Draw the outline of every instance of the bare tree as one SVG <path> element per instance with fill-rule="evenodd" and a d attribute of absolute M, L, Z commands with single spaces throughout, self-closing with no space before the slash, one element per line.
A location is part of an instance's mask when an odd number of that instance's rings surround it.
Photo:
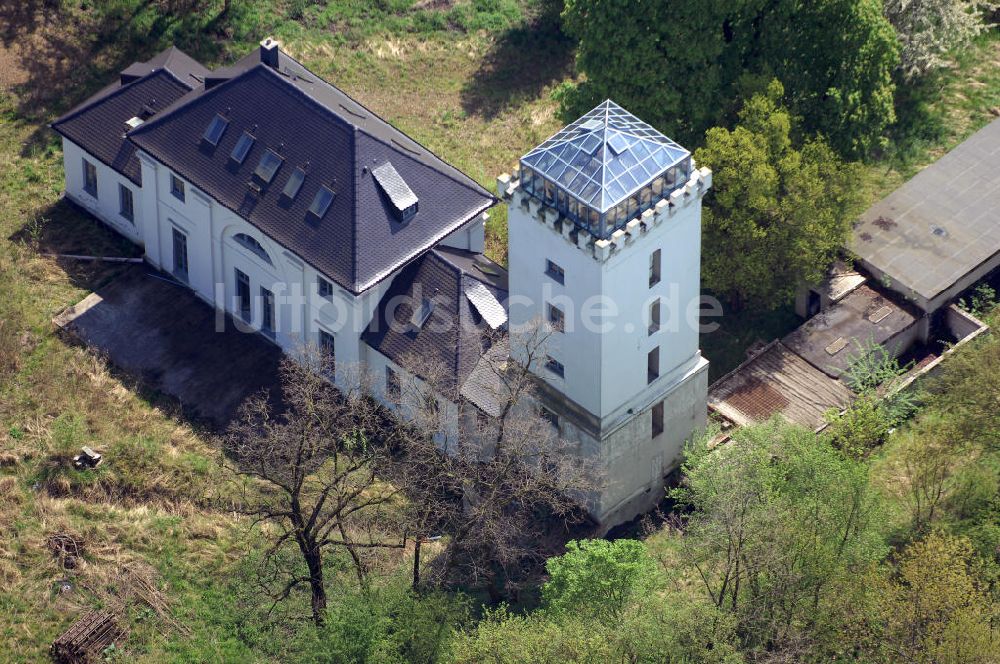
<path fill-rule="evenodd" d="M 447 373 L 428 358 L 410 358 L 406 363 L 411 380 L 401 391 L 401 410 L 419 414 L 409 420 L 422 435 L 411 439 L 398 462 L 408 464 L 411 479 L 404 490 L 419 506 L 412 515 L 419 529 L 432 524 L 448 537 L 444 553 L 436 559 L 432 572 L 435 582 L 446 583 L 459 579 L 466 584 L 485 585 L 496 599 L 502 591 L 514 591 L 525 574 L 539 570 L 546 557 L 559 552 L 572 527 L 587 522 L 585 504 L 601 483 L 598 464 L 560 434 L 553 422 L 542 414 L 537 376 L 529 369 L 544 361 L 548 329 L 537 323 L 524 331 L 510 334 L 463 331 L 484 336 L 475 340 L 487 348 L 464 385 L 478 403 L 457 393 L 461 386 L 451 384 Z M 427 394 L 452 394 L 460 405 L 452 420 L 443 420 L 428 406 Z M 419 569 L 414 570 L 415 583 L 419 580 Z M 457 421 L 449 431 L 445 423 Z"/>
<path fill-rule="evenodd" d="M 263 559 L 261 581 L 270 588 L 276 605 L 301 585 L 309 585 L 313 621 L 321 626 L 326 605 L 323 554 L 329 547 L 342 547 L 351 556 L 360 584 L 366 583 L 366 550 L 404 547 L 391 508 L 398 495 L 397 488 L 379 479 L 379 469 L 385 464 L 390 446 L 384 435 L 394 430 L 383 426 L 383 410 L 367 395 L 367 381 L 359 377 L 356 390 L 338 391 L 327 380 L 332 361 L 314 349 L 304 349 L 300 361 L 284 358 L 280 367 L 281 393 L 280 406 L 264 392 L 247 399 L 223 438 L 227 464 L 244 482 L 240 511 L 250 516 L 271 541 Z M 296 546 L 307 571 L 287 563 L 288 546 Z"/>

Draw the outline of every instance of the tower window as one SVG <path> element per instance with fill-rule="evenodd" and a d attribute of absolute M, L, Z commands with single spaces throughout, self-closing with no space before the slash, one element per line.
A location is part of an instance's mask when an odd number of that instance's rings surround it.
<path fill-rule="evenodd" d="M 559 284 L 564 284 L 564 270 L 557 264 L 550 260 L 546 260 L 546 268 L 545 273 Z"/>
<path fill-rule="evenodd" d="M 545 365 L 547 370 L 559 377 L 565 377 L 565 370 L 564 365 L 550 356 L 548 356 Z"/>
<path fill-rule="evenodd" d="M 660 298 L 657 298 L 651 302 L 649 308 L 649 313 L 648 334 L 651 335 L 660 330 L 660 315 L 661 307 Z"/>
<path fill-rule="evenodd" d="M 651 411 L 651 437 L 655 438 L 662 434 L 664 430 L 664 402 L 661 401 L 654 405 Z"/>
<path fill-rule="evenodd" d="M 652 287 L 661 281 L 661 249 L 657 249 L 650 255 L 649 276 L 649 286 Z"/>
<path fill-rule="evenodd" d="M 654 382 L 659 376 L 660 368 L 659 347 L 655 347 L 647 354 L 647 384 Z"/>
<path fill-rule="evenodd" d="M 554 331 L 560 332 L 564 332 L 565 328 L 565 315 L 562 309 L 550 303 L 547 305 L 548 311 L 548 321 Z"/>

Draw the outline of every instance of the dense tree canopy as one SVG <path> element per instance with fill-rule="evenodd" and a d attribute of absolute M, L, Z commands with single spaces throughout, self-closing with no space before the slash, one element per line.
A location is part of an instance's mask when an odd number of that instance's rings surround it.
<path fill-rule="evenodd" d="M 579 39 L 578 65 L 588 78 L 566 97 L 566 115 L 577 115 L 608 96 L 687 145 L 698 145 L 705 130 L 723 121 L 738 105 L 738 98 L 759 90 L 759 83 L 775 76 L 785 84 L 792 111 L 806 118 L 805 130 L 822 132 L 841 155 L 863 155 L 878 145 L 885 128 L 894 120 L 892 73 L 898 61 L 896 35 L 884 15 L 880 0 L 827 0 L 807 2 L 802 0 L 709 0 L 704 2 L 605 0 L 591 1 L 567 0 L 563 19 L 567 30 Z"/>
<path fill-rule="evenodd" d="M 818 282 L 849 236 L 851 216 L 857 207 L 856 167 L 843 164 L 821 139 L 807 141 L 800 150 L 793 147 L 791 137 L 792 117 L 780 104 L 782 86 L 773 81 L 766 94 L 755 95 L 739 113 L 740 122 L 732 131 L 719 127 L 708 131 L 705 147 L 695 152 L 696 162 L 713 169 L 713 184 L 703 212 L 703 282 L 706 288 L 721 296 L 728 296 L 735 304 L 752 303 L 768 308 L 789 300 L 801 282 Z"/>

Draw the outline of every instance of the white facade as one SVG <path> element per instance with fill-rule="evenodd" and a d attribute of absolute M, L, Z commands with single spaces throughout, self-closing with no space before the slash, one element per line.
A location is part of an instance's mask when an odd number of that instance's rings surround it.
<path fill-rule="evenodd" d="M 142 244 L 142 230 L 143 222 L 140 201 L 140 187 L 118 172 L 92 156 L 70 140 L 63 138 L 63 147 L 66 196 L 122 235 L 134 242 Z M 132 220 L 122 214 L 121 187 L 131 193 L 133 204 Z M 96 175 L 96 189 L 87 188 L 85 180 L 85 163 L 92 164 Z"/>
<path fill-rule="evenodd" d="M 607 240 L 595 240 L 538 199 L 520 190 L 519 183 L 501 175 L 498 187 L 508 196 L 510 312 L 510 328 L 552 321 L 551 306 L 560 308 L 563 331 L 556 324 L 547 341 L 546 353 L 552 362 L 541 361 L 531 368 L 542 381 L 542 404 L 558 416 L 561 436 L 578 442 L 583 453 L 601 459 L 606 485 L 593 509 L 600 522 L 619 523 L 652 506 L 662 498 L 663 476 L 679 463 L 684 444 L 695 430 L 704 427 L 706 415 L 707 361 L 700 355 L 698 334 L 700 285 L 701 199 L 711 185 L 711 171 L 695 170 L 686 184 Z M 659 324 L 651 326 L 651 306 L 659 302 Z M 662 421 L 662 431 L 653 435 L 653 422 Z M 658 279 L 651 279 L 652 263 L 657 262 Z M 651 351 L 659 357 L 650 368 Z"/>

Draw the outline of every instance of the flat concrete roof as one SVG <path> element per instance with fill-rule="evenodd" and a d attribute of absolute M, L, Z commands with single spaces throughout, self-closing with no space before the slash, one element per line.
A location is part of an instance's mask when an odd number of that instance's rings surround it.
<path fill-rule="evenodd" d="M 844 384 L 820 371 L 777 340 L 772 342 L 759 353 L 709 387 L 708 401 L 709 407 L 740 426 L 765 420 L 778 413 L 790 422 L 814 429 L 824 423 L 823 414 L 831 408 L 842 409 L 851 402 L 853 395 Z"/>
<path fill-rule="evenodd" d="M 930 300 L 947 290 L 1000 252 L 1000 118 L 977 132 L 864 213 L 855 229 L 851 248 L 864 264 L 879 276 L 888 276 L 893 282 L 893 289 L 910 297 L 926 311 L 932 311 L 939 303 L 930 304 Z"/>
<path fill-rule="evenodd" d="M 805 359 L 816 368 L 830 376 L 836 378 L 846 369 L 852 357 L 858 354 L 857 344 L 867 344 L 871 341 L 884 346 L 890 346 L 892 339 L 918 323 L 916 317 L 875 291 L 869 285 L 862 285 L 832 306 L 810 319 L 782 340 L 785 346 Z"/>

